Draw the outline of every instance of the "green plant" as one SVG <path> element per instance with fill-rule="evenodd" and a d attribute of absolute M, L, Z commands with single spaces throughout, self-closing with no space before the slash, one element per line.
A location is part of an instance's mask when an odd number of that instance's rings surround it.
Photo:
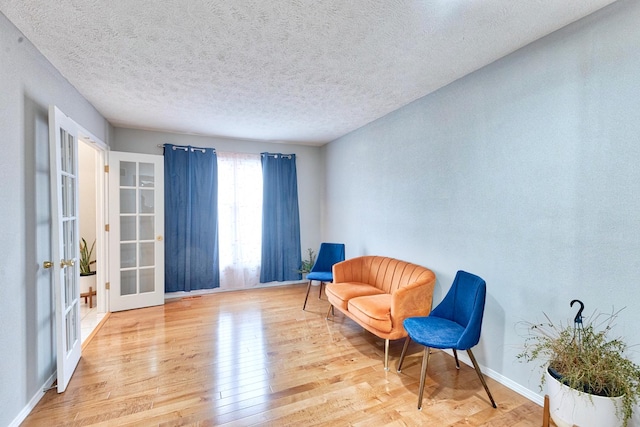
<path fill-rule="evenodd" d="M 93 264 L 97 261 L 91 259 L 95 246 L 96 241 L 94 240 L 92 245 L 89 250 L 87 243 L 84 238 L 81 238 L 80 247 L 80 275 L 88 275 L 93 274 L 90 268 L 91 264 Z"/>
<path fill-rule="evenodd" d="M 308 254 L 306 259 L 302 260 L 300 269 L 297 271 L 302 274 L 306 274 L 310 272 L 315 263 L 316 256 L 314 251 L 310 248 L 307 249 Z"/>
<path fill-rule="evenodd" d="M 545 380 L 544 373 L 547 367 L 558 374 L 562 383 L 580 392 L 607 397 L 622 397 L 622 408 L 617 408 L 619 418 L 626 426 L 633 413 L 633 408 L 640 396 L 640 367 L 624 355 L 628 347 L 621 337 L 609 338 L 614 322 L 621 310 L 608 314 L 593 314 L 583 324 L 581 319 L 573 326 L 553 323 L 545 313 L 544 315 L 548 322 L 538 324 L 526 323 L 528 334 L 525 340 L 523 351 L 516 357 L 525 362 L 542 361 L 543 373 L 541 387 Z"/>

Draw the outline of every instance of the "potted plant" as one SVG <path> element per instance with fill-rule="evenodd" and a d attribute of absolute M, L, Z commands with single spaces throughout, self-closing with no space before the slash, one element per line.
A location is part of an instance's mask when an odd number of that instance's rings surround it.
<path fill-rule="evenodd" d="M 544 313 L 547 322 L 536 324 L 526 323 L 527 333 L 523 351 L 516 357 L 525 362 L 540 361 L 543 369 L 541 385 L 547 383 L 547 391 L 550 401 L 551 416 L 556 425 L 605 426 L 621 425 L 626 426 L 633 413 L 633 408 L 640 396 L 640 367 L 624 355 L 628 347 L 622 338 L 609 336 L 620 311 L 610 314 L 594 313 L 583 323 L 582 312 L 584 305 L 579 300 L 573 300 L 571 306 L 577 301 L 581 307 L 574 320 L 574 325 L 555 323 Z M 607 409 L 600 409 L 600 403 L 606 406 L 614 419 L 604 422 L 600 417 L 604 417 Z"/>
<path fill-rule="evenodd" d="M 94 240 L 89 250 L 86 240 L 83 238 L 81 238 L 80 247 L 80 275 L 85 276 L 94 275 L 96 271 L 92 271 L 90 266 L 96 262 L 95 260 L 91 260 L 95 246 L 96 241 Z"/>
<path fill-rule="evenodd" d="M 297 271 L 300 273 L 304 275 L 308 274 L 314 266 L 316 258 L 315 252 L 310 248 L 308 248 L 307 253 L 308 251 L 307 258 L 302 260 L 301 264 L 301 268 Z"/>
<path fill-rule="evenodd" d="M 91 259 L 95 248 L 95 239 L 93 242 L 90 248 L 89 248 L 85 239 L 81 237 L 80 248 L 80 290 L 81 296 L 92 294 L 95 295 L 96 289 L 95 284 L 96 282 L 95 271 L 91 271 L 91 265 L 96 263 L 96 261 Z"/>

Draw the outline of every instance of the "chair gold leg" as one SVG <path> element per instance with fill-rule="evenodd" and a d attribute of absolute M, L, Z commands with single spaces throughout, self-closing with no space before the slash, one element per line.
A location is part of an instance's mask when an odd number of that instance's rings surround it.
<path fill-rule="evenodd" d="M 320 284 L 319 288 L 319 292 L 318 299 L 321 299 L 322 292 L 322 288 L 324 284 L 325 283 L 321 281 Z"/>
<path fill-rule="evenodd" d="M 305 310 L 306 305 L 308 298 L 311 286 L 311 281 L 310 279 L 308 285 L 304 302 L 303 306 L 303 310 Z"/>
<path fill-rule="evenodd" d="M 492 404 L 493 408 L 497 408 L 497 406 L 490 392 L 486 382 L 482 373 L 481 372 L 476 360 L 470 348 L 469 350 L 468 348 L 467 352 L 477 373 L 486 392 Z"/>
<path fill-rule="evenodd" d="M 384 365 L 384 369 L 385 371 L 389 371 L 389 339 L 385 339 L 385 346 Z"/>
<path fill-rule="evenodd" d="M 399 374 L 401 371 L 401 369 L 408 346 L 411 340 L 411 339 L 408 335 L 405 340 L 403 348 L 401 354 L 398 364 L 397 371 Z"/>
<path fill-rule="evenodd" d="M 456 349 L 452 349 L 453 351 L 454 356 L 456 365 L 456 369 L 460 370 L 460 366 Z"/>
<path fill-rule="evenodd" d="M 422 406 L 423 394 L 425 384 L 426 376 L 428 365 L 430 354 L 430 347 L 425 347 L 423 356 L 423 360 L 421 370 L 419 395 L 418 400 L 418 410 L 421 410 Z"/>

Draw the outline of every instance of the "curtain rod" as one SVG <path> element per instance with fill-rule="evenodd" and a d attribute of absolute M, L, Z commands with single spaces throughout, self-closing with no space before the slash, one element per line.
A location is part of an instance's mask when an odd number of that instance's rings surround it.
<path fill-rule="evenodd" d="M 206 153 L 206 148 L 194 147 L 187 146 L 173 145 L 173 150 L 179 149 L 181 150 L 188 151 L 190 148 L 192 152 L 197 151 L 201 151 L 202 153 Z M 166 144 L 157 144 L 157 147 L 161 148 L 165 148 L 165 145 L 168 145 Z M 209 148 L 214 152 L 216 152 L 215 148 Z"/>
<path fill-rule="evenodd" d="M 262 156 L 270 156 L 276 158 L 281 157 L 291 159 L 294 154 L 289 154 L 271 153 L 261 153 Z"/>

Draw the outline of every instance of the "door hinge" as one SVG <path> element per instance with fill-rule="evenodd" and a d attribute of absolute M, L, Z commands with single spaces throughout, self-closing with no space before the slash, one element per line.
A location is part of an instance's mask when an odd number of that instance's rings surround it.
<path fill-rule="evenodd" d="M 111 231 L 109 229 L 109 224 L 105 224 L 105 231 L 107 232 Z"/>
<path fill-rule="evenodd" d="M 105 165 L 104 167 L 104 171 L 105 173 L 109 173 L 109 165 Z"/>
<path fill-rule="evenodd" d="M 108 290 L 110 289 L 110 282 L 106 282 L 105 285 L 105 289 Z"/>

